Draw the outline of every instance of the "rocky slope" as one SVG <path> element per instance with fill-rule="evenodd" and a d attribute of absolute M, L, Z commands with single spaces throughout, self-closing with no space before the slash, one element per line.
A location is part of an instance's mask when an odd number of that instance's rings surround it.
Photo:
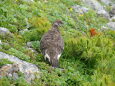
<path fill-rule="evenodd" d="M 114 55 L 115 37 L 115 1 L 113 0 L 58 0 L 52 1 L 54 0 L 39 0 L 41 1 L 33 0 L 15 0 L 17 1 L 9 0 L 0 1 L 0 76 L 1 82 L 0 80 L 0 85 L 4 83 L 4 77 L 7 77 L 7 82 L 4 86 L 13 84 L 14 86 L 18 84 L 25 84 L 25 82 L 20 83 L 20 72 L 23 76 L 24 80 L 31 82 L 35 86 L 69 86 L 67 85 L 74 86 L 80 85 L 85 86 L 107 86 L 114 86 L 115 77 L 114 63 L 115 59 Z M 51 26 L 52 22 L 56 20 L 56 19 L 60 19 L 64 22 L 64 26 L 60 28 L 60 31 L 63 36 L 65 43 L 65 49 L 61 58 L 60 63 L 61 67 L 65 69 L 60 71 L 60 68 L 54 69 L 44 61 L 39 48 L 39 42 L 43 34 L 48 31 Z M 96 29 L 96 36 L 92 37 L 90 35 L 89 29 Z M 10 65 L 8 61 L 12 62 Z M 13 78 L 13 81 L 10 79 L 9 78 Z M 23 86 L 29 86 L 28 84 Z M 22 77 L 21 80 L 23 81 Z"/>

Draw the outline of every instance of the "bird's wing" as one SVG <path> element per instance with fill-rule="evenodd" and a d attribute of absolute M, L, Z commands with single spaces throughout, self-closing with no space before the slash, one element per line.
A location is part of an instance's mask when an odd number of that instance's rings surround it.
<path fill-rule="evenodd" d="M 62 53 L 62 52 L 64 49 L 64 41 L 62 37 L 60 36 L 58 41 L 57 44 L 57 45 L 59 48 L 60 53 Z"/>
<path fill-rule="evenodd" d="M 40 43 L 40 49 L 43 54 L 44 55 L 45 55 L 45 51 L 47 48 L 49 43 L 47 42 L 48 40 L 47 34 L 46 34 L 41 38 Z"/>

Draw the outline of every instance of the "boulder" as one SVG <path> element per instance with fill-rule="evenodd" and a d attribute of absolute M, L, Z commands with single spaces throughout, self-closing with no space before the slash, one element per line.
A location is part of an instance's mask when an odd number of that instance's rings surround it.
<path fill-rule="evenodd" d="M 115 30 L 115 22 L 111 22 L 107 23 L 107 25 L 110 29 Z"/>
<path fill-rule="evenodd" d="M 2 44 L 2 41 L 0 39 L 0 49 L 2 49 L 2 45 L 1 47 Z"/>
<path fill-rule="evenodd" d="M 8 36 L 12 36 L 12 33 L 7 29 L 8 28 L 0 27 L 0 36 L 4 36 L 2 37 Z"/>
<path fill-rule="evenodd" d="M 109 14 L 100 3 L 96 0 L 82 0 L 85 4 L 95 10 L 96 10 L 97 14 L 98 14 L 108 19 L 109 19 Z"/>
<path fill-rule="evenodd" d="M 100 30 L 101 32 L 102 30 L 102 32 L 107 30 L 110 29 L 106 26 L 102 26 Z"/>
<path fill-rule="evenodd" d="M 18 77 L 19 68 L 17 64 L 7 64 L 3 66 L 2 67 L 0 70 L 0 77 L 7 76 L 7 77 L 11 77 L 15 80 L 19 78 Z"/>
<path fill-rule="evenodd" d="M 115 16 L 115 3 L 112 7 L 112 8 L 109 13 L 110 17 L 111 17 Z"/>
<path fill-rule="evenodd" d="M 40 46 L 40 42 L 38 41 L 29 41 L 31 42 L 27 42 L 26 44 L 28 48 L 35 48 L 33 47 L 39 48 Z"/>
<path fill-rule="evenodd" d="M 107 19 L 109 19 L 110 18 L 108 12 L 104 10 L 101 10 L 97 11 L 97 13 L 98 15 L 106 18 Z"/>
<path fill-rule="evenodd" d="M 27 47 L 32 48 L 32 42 L 27 42 L 26 46 L 27 44 Z"/>
<path fill-rule="evenodd" d="M 0 72 L 4 74 L 0 74 L 0 77 L 2 77 L 2 75 L 5 76 L 11 76 L 12 78 L 12 75 L 15 80 L 18 76 L 18 75 L 17 71 L 23 73 L 26 81 L 29 82 L 31 82 L 34 78 L 35 80 L 35 77 L 39 78 L 39 75 L 40 71 L 37 66 L 28 62 L 20 60 L 20 59 L 14 56 L 6 54 L 2 52 L 0 52 L 0 59 L 7 59 L 15 64 L 11 64 L 5 65 L 0 69 L 0 71 L 4 71 L 5 72 Z M 4 70 L 5 69 L 7 70 Z"/>
<path fill-rule="evenodd" d="M 112 22 L 115 22 L 115 16 L 114 16 L 110 18 L 111 23 Z"/>
<path fill-rule="evenodd" d="M 0 45 L 2 45 L 2 41 L 0 39 Z"/>
<path fill-rule="evenodd" d="M 29 2 L 34 2 L 34 0 L 24 0 L 22 1 Z"/>
<path fill-rule="evenodd" d="M 19 33 L 22 35 L 29 30 L 27 29 L 22 29 L 24 30 L 20 30 Z"/>
<path fill-rule="evenodd" d="M 29 50 L 37 54 L 39 53 L 35 50 L 36 49 L 31 48 L 28 48 Z"/>
<path fill-rule="evenodd" d="M 100 0 L 101 2 L 107 5 L 113 4 L 112 3 L 112 1 L 110 0 Z"/>
<path fill-rule="evenodd" d="M 89 8 L 83 7 L 79 5 L 76 5 L 72 6 L 72 7 L 76 13 L 83 14 L 89 11 Z"/>

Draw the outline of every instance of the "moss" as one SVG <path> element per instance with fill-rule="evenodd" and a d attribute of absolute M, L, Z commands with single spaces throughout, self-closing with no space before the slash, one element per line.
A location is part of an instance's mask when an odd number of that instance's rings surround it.
<path fill-rule="evenodd" d="M 107 24 L 108 20 L 98 16 L 95 11 L 91 10 L 90 10 L 82 15 L 75 13 L 73 9 L 71 9 L 72 6 L 78 4 L 84 6 L 80 0 L 48 0 L 48 3 L 43 0 L 37 0 L 33 3 L 24 2 L 23 0 L 15 0 L 17 1 L 9 0 L 2 0 L 4 1 L 0 1 L 0 23 L 1 27 L 3 27 L 7 28 L 12 32 L 13 36 L 12 38 L 8 36 L 6 37 L 0 37 L 0 39 L 3 43 L 7 43 L 9 45 L 0 45 L 1 46 L 0 51 L 3 52 L 13 55 L 21 59 L 32 63 L 38 66 L 42 72 L 41 77 L 40 79 L 36 79 L 32 83 L 33 86 L 47 86 L 45 85 L 52 86 L 104 86 L 114 84 L 115 80 L 115 79 L 114 72 L 115 74 L 114 66 L 115 56 L 114 58 L 115 51 L 115 47 L 114 49 L 115 43 L 115 31 L 111 30 L 102 31 L 100 30 L 102 26 Z M 65 48 L 63 53 L 60 59 L 60 68 L 53 69 L 48 63 L 44 61 L 44 58 L 40 51 L 40 47 L 39 42 L 43 34 L 48 31 L 51 27 L 53 22 L 58 19 L 62 20 L 64 24 L 63 27 L 59 28 L 64 40 L 65 44 Z M 29 86 L 29 84 L 22 78 L 24 77 L 20 77 L 18 80 L 14 81 L 8 78 L 2 79 L 0 81 L 0 86 L 8 86 L 12 85 L 21 86 Z M 37 52 L 38 53 L 33 52 L 26 47 L 26 42 L 32 42 L 32 48 L 36 50 Z M 96 36 L 91 37 L 89 31 L 90 28 L 95 28 L 97 32 Z M 9 62 L 5 60 L 6 61 L 3 60 L 1 64 L 3 65 L 9 63 Z M 28 30 L 26 31 L 21 34 L 20 35 L 20 31 L 26 29 Z M 107 6 L 108 11 L 111 8 Z M 64 70 L 60 69 L 63 68 Z"/>
<path fill-rule="evenodd" d="M 6 64 L 12 64 L 12 62 L 7 59 L 0 59 L 0 67 L 1 67 Z"/>

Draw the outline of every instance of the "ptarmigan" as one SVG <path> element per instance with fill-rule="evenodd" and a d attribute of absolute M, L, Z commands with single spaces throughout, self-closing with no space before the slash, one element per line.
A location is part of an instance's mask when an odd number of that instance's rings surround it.
<path fill-rule="evenodd" d="M 45 60 L 47 59 L 52 66 L 55 67 L 59 67 L 59 59 L 61 55 L 63 50 L 64 50 L 64 42 L 60 33 L 59 29 L 58 29 L 60 25 L 64 24 L 61 22 L 63 21 L 58 20 L 54 22 L 51 29 L 45 34 L 43 36 L 41 39 L 40 43 L 40 47 L 41 51 L 44 56 Z"/>

